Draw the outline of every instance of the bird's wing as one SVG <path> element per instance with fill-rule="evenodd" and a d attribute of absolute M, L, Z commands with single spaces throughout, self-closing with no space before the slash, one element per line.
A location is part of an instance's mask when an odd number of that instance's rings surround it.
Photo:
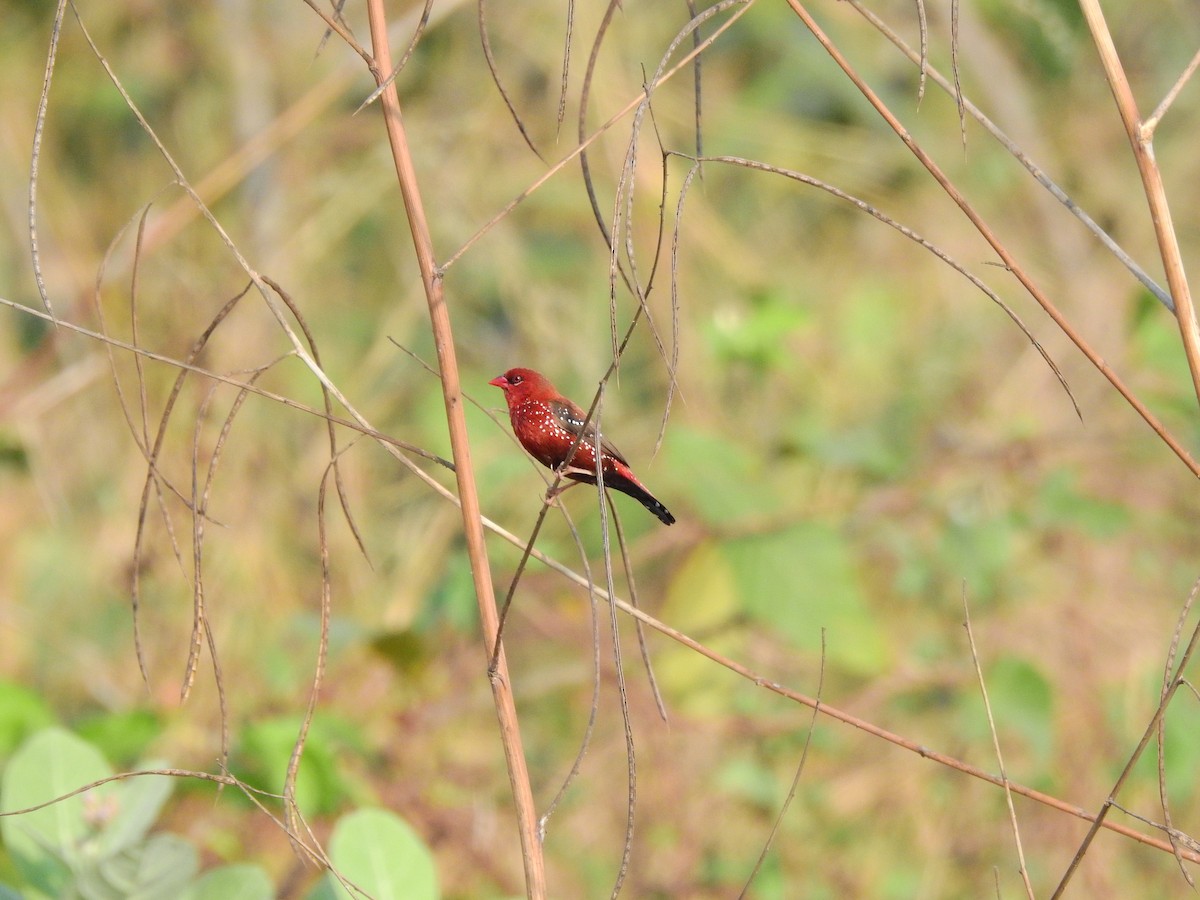
<path fill-rule="evenodd" d="M 590 447 L 594 447 L 596 440 L 596 430 L 594 421 L 588 423 L 584 430 L 584 422 L 587 414 L 574 404 L 567 401 L 551 401 L 549 405 L 554 418 L 561 426 L 565 430 L 573 436 L 578 436 L 582 431 L 584 435 L 580 444 L 586 444 Z M 628 465 L 626 460 L 619 450 L 601 435 L 600 440 L 600 445 L 602 452 L 611 456 L 623 464 Z"/>

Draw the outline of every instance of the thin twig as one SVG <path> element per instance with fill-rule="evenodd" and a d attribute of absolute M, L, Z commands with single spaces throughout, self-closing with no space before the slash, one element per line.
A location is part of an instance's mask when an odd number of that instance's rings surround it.
<path fill-rule="evenodd" d="M 1134 277 L 1168 309 L 1174 313 L 1174 304 L 1170 295 L 1093 219 L 1066 194 L 1018 145 L 975 105 L 963 95 L 964 108 L 1021 165 L 1062 205 L 1085 226 Z M 914 50 L 885 22 L 872 10 L 863 5 L 861 0 L 845 0 L 887 39 L 920 68 L 922 80 L 926 74 L 951 97 L 955 96 L 957 90 L 937 69 L 928 63 L 923 35 L 920 54 Z M 920 2 L 919 11 L 924 8 Z"/>
<path fill-rule="evenodd" d="M 1151 115 L 1144 122 L 1142 128 L 1143 135 L 1148 139 L 1152 139 L 1157 126 L 1181 91 L 1200 66 L 1200 50 L 1197 51 L 1188 65 Z"/>
<path fill-rule="evenodd" d="M 1138 744 L 1129 758 L 1097 814 L 1091 818 L 1092 824 L 1063 875 L 1051 899 L 1062 895 L 1082 860 L 1088 851 L 1100 827 L 1107 822 L 1107 812 L 1115 805 L 1117 797 L 1152 737 L 1158 733 L 1159 724 L 1177 690 L 1183 682 L 1182 673 L 1188 665 L 1200 641 L 1200 623 L 1198 623 L 1184 652 L 1180 658 L 1173 677 L 1167 689 L 1161 693 L 1160 701 Z M 1193 861 L 1194 854 L 1183 854 L 1173 839 L 1168 845 L 1177 858 L 1182 855 Z M 1173 641 L 1171 652 L 1173 656 L 1175 646 Z"/>
<path fill-rule="evenodd" d="M 1179 854 L 1179 844 L 1171 818 L 1166 776 L 1166 744 L 1165 727 L 1165 716 L 1159 718 L 1158 730 L 1156 735 L 1157 769 L 1160 806 L 1163 812 L 1163 822 L 1167 834 L 1176 853 L 1177 862 L 1185 879 L 1191 887 L 1195 888 L 1195 882 Z M 1177 620 L 1167 657 L 1164 664 L 1163 679 L 1160 695 L 1160 703 L 1170 690 L 1179 642 L 1188 617 L 1200 591 L 1200 580 L 1196 580 Z"/>
<path fill-rule="evenodd" d="M 1080 5 L 1095 44 L 1137 164 L 1150 210 L 1150 214 L 1169 288 L 1175 303 L 1175 313 L 1195 392 L 1200 400 L 1200 331 L 1176 233 L 1172 220 L 1168 199 L 1160 168 L 1155 158 L 1152 141 L 1153 129 L 1141 121 L 1136 102 L 1098 0 L 1080 0 Z"/>
<path fill-rule="evenodd" d="M 33 274 L 38 293 L 52 322 L 57 322 L 45 283 L 40 261 L 40 244 L 37 227 L 37 196 L 41 156 L 41 147 L 48 107 L 50 90 L 55 68 L 56 57 L 67 0 L 59 0 L 56 7 L 51 33 L 42 88 L 37 108 L 30 166 L 28 210 L 28 223 Z"/>
<path fill-rule="evenodd" d="M 816 703 L 812 708 L 812 712 L 801 756 L 794 773 L 788 793 L 780 809 L 754 866 L 738 896 L 738 900 L 744 900 L 757 876 L 778 833 L 786 813 L 794 799 L 804 769 L 814 733 L 822 695 L 826 668 L 826 629 L 821 627 L 821 649 L 817 689 L 815 697 Z"/>
<path fill-rule="evenodd" d="M 881 98 L 859 74 L 813 18 L 800 0 L 786 0 L 789 6 L 860 92 L 966 216 L 976 230 L 993 249 L 1007 268 L 1060 329 L 1194 475 L 1200 478 L 1200 466 L 1180 442 L 1123 381 L 1096 350 L 1088 343 L 1037 284 L 957 187 L 891 111 Z M 1174 277 L 1168 265 L 1168 279 L 1179 310 L 1181 301 L 1171 279 L 1182 277 L 1182 267 Z M 1084 0 L 1090 5 L 1096 0 Z"/>
<path fill-rule="evenodd" d="M 1008 811 L 1015 842 L 1019 865 L 1019 871 L 1028 899 L 1033 900 L 1035 895 L 1029 877 L 1018 823 L 1012 798 L 1011 784 L 1007 776 L 991 706 L 972 628 L 965 583 L 962 590 L 963 607 L 965 619 L 963 624 L 966 632 L 992 740 L 1001 779 L 1003 783 Z"/>

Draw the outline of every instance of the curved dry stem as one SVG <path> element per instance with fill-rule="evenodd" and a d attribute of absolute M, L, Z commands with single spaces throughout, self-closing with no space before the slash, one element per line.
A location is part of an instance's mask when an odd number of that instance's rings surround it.
<path fill-rule="evenodd" d="M 331 614 L 331 590 L 332 584 L 327 529 L 326 502 L 329 474 L 337 470 L 337 459 L 333 458 L 326 467 L 321 480 L 318 495 L 317 521 L 318 527 L 318 546 L 321 562 L 321 574 L 320 623 L 317 656 L 307 704 L 300 728 L 290 756 L 285 778 L 283 793 L 288 802 L 285 811 L 290 836 L 296 823 L 294 817 L 298 811 L 296 792 L 300 762 L 317 705 L 327 663 Z"/>
<path fill-rule="evenodd" d="M 678 235 L 684 202 L 696 173 L 703 162 L 723 163 L 782 176 L 806 185 L 816 187 L 855 206 L 913 241 L 955 270 L 996 304 L 1017 326 L 1053 373 L 1071 402 L 1077 416 L 1082 420 L 1082 413 L 1070 387 L 1060 369 L 1016 312 L 990 287 L 942 249 L 911 229 L 895 220 L 866 202 L 831 185 L 805 174 L 759 162 L 738 157 L 720 156 L 693 160 L 693 166 L 681 188 L 676 214 L 676 230 L 673 253 L 677 252 Z"/>
<path fill-rule="evenodd" d="M 1176 831 L 1173 827 L 1166 781 L 1165 716 L 1159 718 L 1156 736 L 1157 770 L 1160 804 L 1163 814 L 1163 823 L 1173 848 L 1182 874 L 1191 887 L 1195 887 L 1194 879 L 1186 867 L 1179 853 L 1180 849 Z M 1196 580 L 1178 618 L 1164 667 L 1162 688 L 1160 694 L 1160 703 L 1164 699 L 1170 690 L 1178 647 L 1186 621 L 1200 592 L 1200 580 Z"/>
<path fill-rule="evenodd" d="M 322 383 L 321 388 L 324 407 L 330 457 L 337 492 L 341 509 L 361 554 L 370 567 L 371 563 L 365 544 L 351 509 L 349 499 L 339 463 L 342 451 L 338 449 L 336 429 L 334 422 L 332 398 L 327 388 Z M 291 312 L 306 340 L 314 361 L 323 368 L 316 340 L 301 311 L 286 291 L 274 279 L 264 275 L 263 279 L 279 296 Z"/>
<path fill-rule="evenodd" d="M 513 209 L 538 190 L 561 170 L 584 151 L 643 101 L 646 96 L 644 90 L 615 113 L 595 131 L 512 200 L 483 225 L 457 250 L 446 259 L 438 269 L 438 275 L 444 275 L 476 243 L 501 221 L 507 217 Z M 658 80 L 657 84 L 665 83 L 711 45 L 749 9 L 755 0 L 724 0 L 720 5 L 723 9 L 726 4 L 742 4 L 742 8 L 738 10 L 698 47 L 687 54 Z"/>
<path fill-rule="evenodd" d="M 1097 814 L 1092 819 L 1092 824 L 1063 875 L 1052 896 L 1057 899 L 1062 895 L 1102 825 L 1106 824 L 1108 811 L 1115 806 L 1117 797 L 1152 737 L 1158 733 L 1160 724 L 1175 693 L 1184 682 L 1182 675 L 1200 642 L 1200 622 L 1195 627 L 1189 642 L 1181 657 L 1169 684 L 1161 694 L 1160 701 L 1138 744 L 1129 758 Z M 1172 837 L 1168 846 L 1177 859 L 1181 856 L 1195 862 L 1194 854 L 1183 853 L 1168 826 L 1161 826 Z M 1173 658 L 1176 646 L 1174 641 L 1169 655 Z M 1188 606 L 1194 601 L 1189 596 Z"/>
<path fill-rule="evenodd" d="M 486 16 L 486 0 L 477 0 L 478 19 L 479 33 L 486 64 L 492 79 L 522 138 L 531 151 L 543 162 L 546 162 L 536 147 L 525 125 L 500 77 L 488 35 Z"/>
<path fill-rule="evenodd" d="M 166 438 L 169 421 L 189 370 L 183 368 L 178 374 L 163 408 L 153 446 L 147 453 L 147 470 L 140 502 L 134 545 L 132 568 L 131 601 L 134 632 L 135 652 L 144 683 L 150 685 L 140 633 L 141 575 L 150 493 L 153 487 L 175 556 L 183 566 L 182 554 L 175 536 L 173 523 L 160 491 L 164 483 L 174 491 L 174 486 L 161 475 L 158 464 Z M 226 302 L 192 346 L 187 359 L 189 365 L 198 358 L 211 336 L 249 290 L 249 284 L 244 290 Z M 193 530 L 197 513 L 193 489 L 193 496 L 179 494 L 193 515 Z M 186 698 L 190 680 L 187 672 L 192 671 L 190 658 L 180 696 Z M 196 648 L 194 635 L 192 648 Z M 110 347 L 116 344 L 106 342 Z"/>
<path fill-rule="evenodd" d="M 591 569 L 580 535 L 565 506 L 560 503 L 559 508 L 567 524 L 580 555 L 580 562 L 587 584 L 592 653 L 592 693 L 587 723 L 572 765 L 556 793 L 539 820 L 539 837 L 544 841 L 548 824 L 572 784 L 580 772 L 583 760 L 590 746 L 598 716 L 600 699 L 601 679 L 600 636 L 597 594 L 595 590 Z"/>
<path fill-rule="evenodd" d="M 37 224 L 37 195 L 39 180 L 42 141 L 61 30 L 67 0 L 59 0 L 56 6 L 47 55 L 42 87 L 37 108 L 30 166 L 28 203 L 27 207 L 32 269 L 38 294 L 52 322 L 56 320 L 42 272 Z"/>
<path fill-rule="evenodd" d="M 789 6 L 865 98 L 960 209 L 980 235 L 994 250 L 1002 262 L 1060 329 L 1194 475 L 1200 478 L 1200 466 L 1183 445 L 1149 409 L 1063 315 L 949 178 L 907 130 L 878 95 L 857 72 L 812 17 L 800 0 L 786 0 Z"/>
<path fill-rule="evenodd" d="M 999 771 L 1003 783 L 1010 822 L 1013 833 L 1019 864 L 1019 870 L 1028 900 L 1034 900 L 1035 895 L 1029 878 L 1020 831 L 1012 798 L 1011 785 L 1006 772 L 995 723 L 971 623 L 969 605 L 967 601 L 966 587 L 964 582 L 962 595 L 964 612 L 964 625 L 987 720 Z"/>
<path fill-rule="evenodd" d="M 757 859 L 738 897 L 742 900 L 746 897 L 754 880 L 757 876 L 776 837 L 786 813 L 794 799 L 806 762 L 816 724 L 823 689 L 826 666 L 826 629 L 821 627 L 821 649 L 818 673 L 818 683 L 815 698 L 816 704 L 813 708 L 801 756 L 796 768 L 788 793 L 779 811 Z"/>
<path fill-rule="evenodd" d="M 972 102 L 964 96 L 963 103 L 966 110 L 1010 155 L 1062 205 L 1157 299 L 1174 313 L 1174 303 L 1170 295 L 1086 212 L 1073 201 L 1018 145 Z M 925 34 L 923 30 L 921 52 L 917 53 L 885 22 L 873 11 L 863 5 L 861 0 L 845 0 L 865 19 L 915 64 L 919 65 L 923 85 L 926 74 L 951 97 L 955 96 L 955 88 L 926 58 Z"/>
<path fill-rule="evenodd" d="M 654 671 L 645 634 L 644 626 L 640 620 L 635 619 L 634 623 L 640 654 L 650 687 L 661 719 L 666 723 L 669 719 L 665 704 Z M 635 608 L 639 608 L 632 561 L 618 511 L 611 495 L 607 494 L 608 502 L 616 532 L 629 593 L 629 602 Z"/>

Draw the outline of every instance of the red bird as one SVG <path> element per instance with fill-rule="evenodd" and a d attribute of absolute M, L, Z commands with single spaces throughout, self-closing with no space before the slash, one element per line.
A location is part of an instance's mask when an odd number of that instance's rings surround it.
<path fill-rule="evenodd" d="M 540 373 L 526 368 L 513 368 L 488 382 L 504 391 L 514 433 L 524 448 L 539 462 L 573 481 L 596 484 L 595 444 L 597 434 L 595 424 L 590 421 L 584 430 L 586 413 L 565 397 Z M 601 435 L 600 446 L 604 485 L 633 497 L 668 526 L 677 521 L 664 505 L 652 495 L 633 473 L 623 455 Z M 567 455 L 582 431 L 583 435 L 570 459 Z"/>

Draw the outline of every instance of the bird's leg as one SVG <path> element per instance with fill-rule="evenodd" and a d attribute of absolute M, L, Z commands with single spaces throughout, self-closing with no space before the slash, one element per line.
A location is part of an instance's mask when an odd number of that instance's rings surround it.
<path fill-rule="evenodd" d="M 544 502 L 549 506 L 559 495 L 580 482 L 570 481 L 567 483 L 552 487 L 547 490 Z"/>

